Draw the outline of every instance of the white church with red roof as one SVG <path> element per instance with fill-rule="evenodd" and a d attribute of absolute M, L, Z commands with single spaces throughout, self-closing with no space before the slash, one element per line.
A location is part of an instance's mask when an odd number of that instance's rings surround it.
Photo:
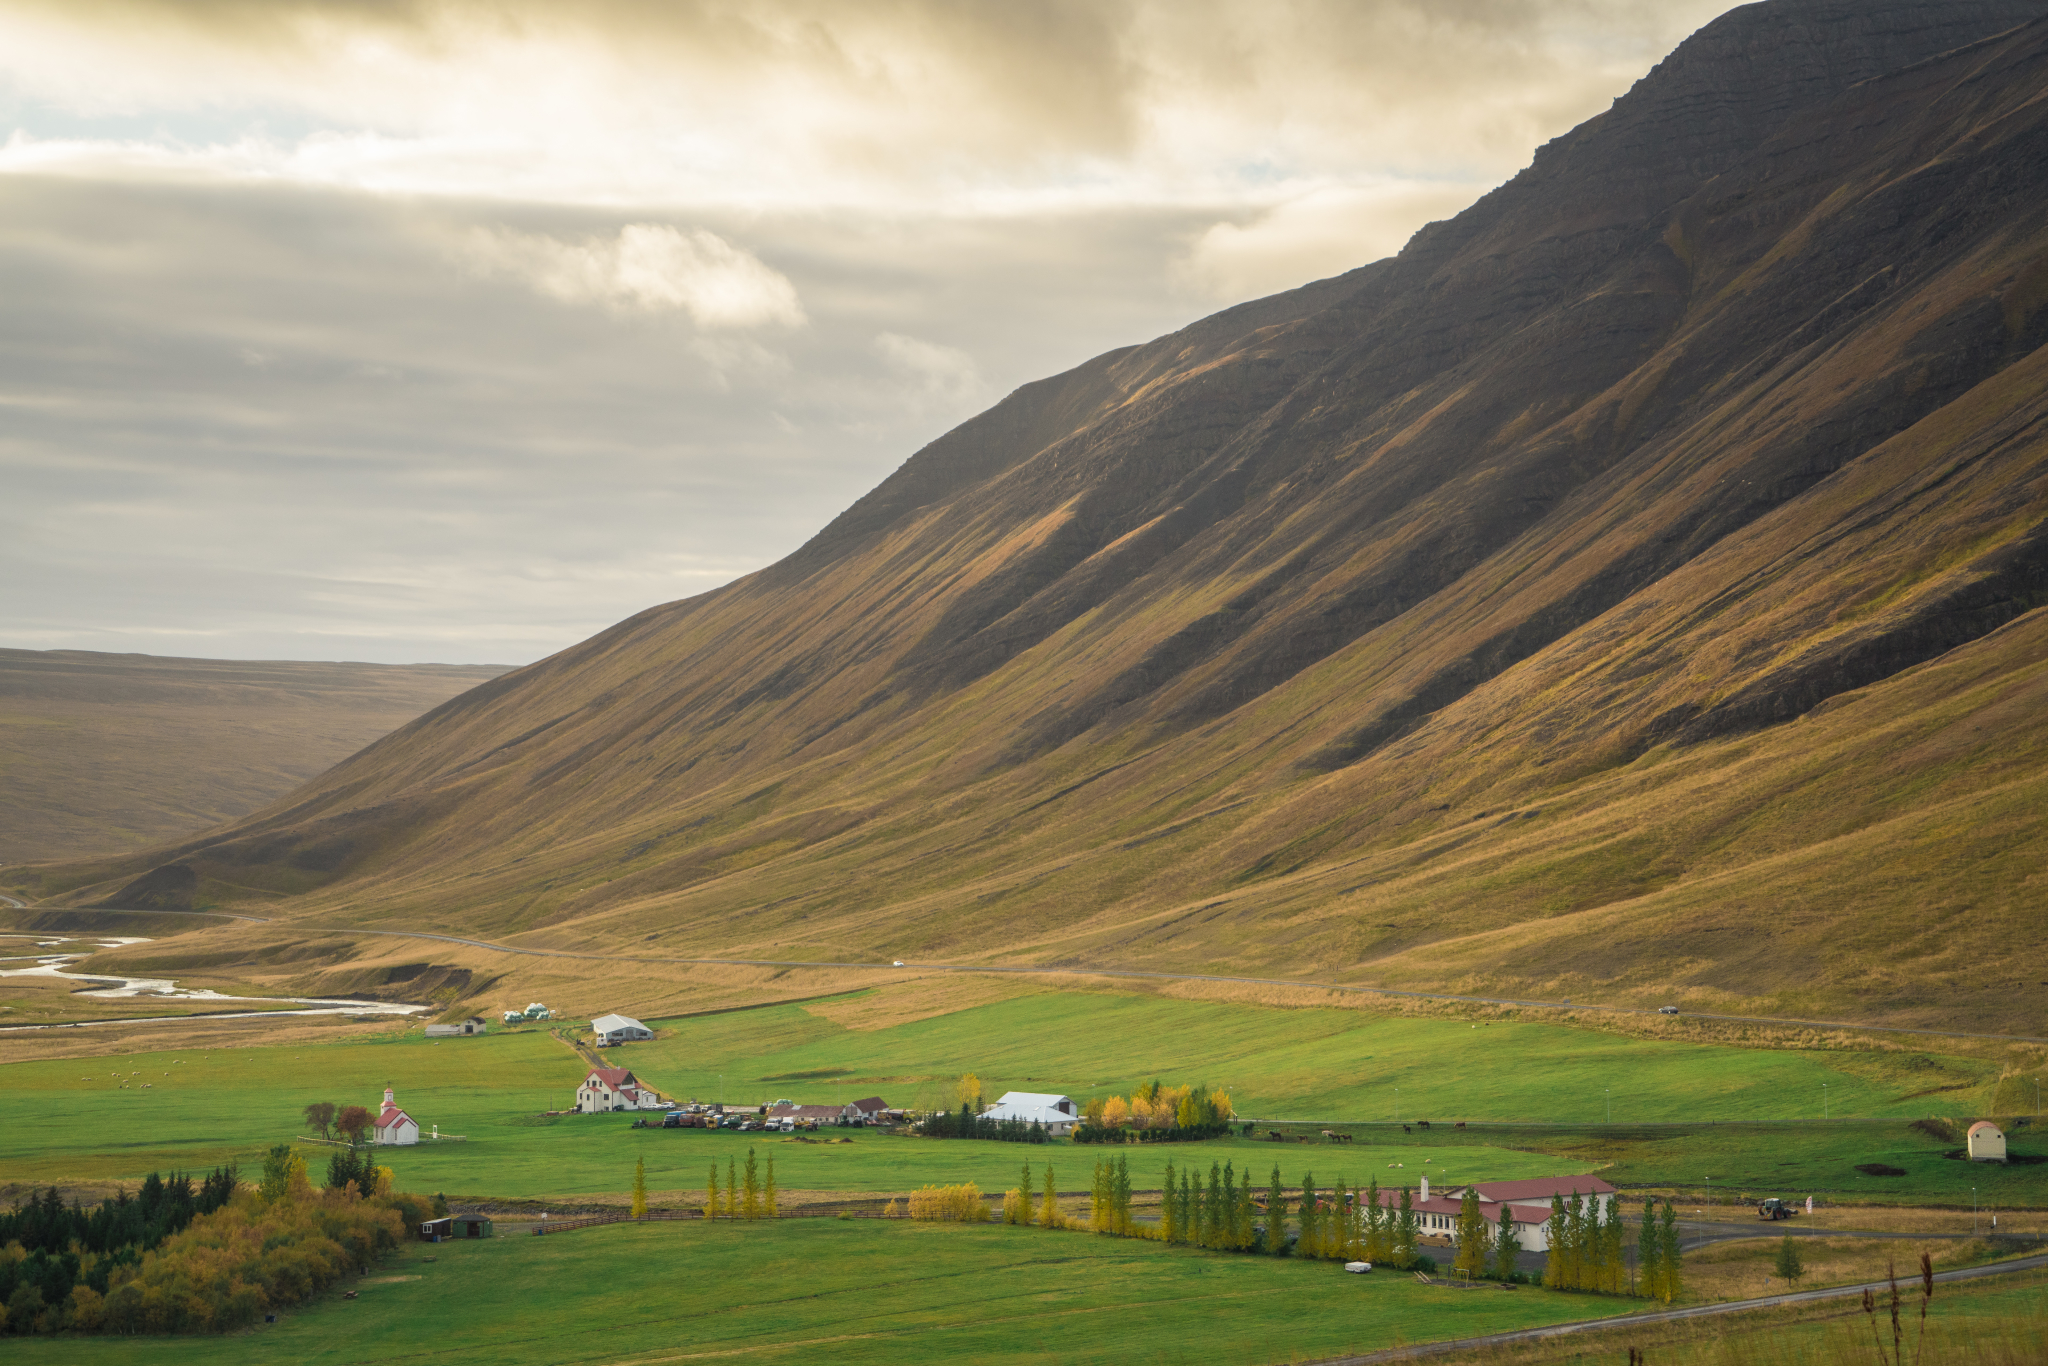
<path fill-rule="evenodd" d="M 420 1141 L 420 1127 L 395 1101 L 393 1089 L 387 1085 L 381 1110 L 374 1123 L 374 1142 L 378 1145 L 413 1145 Z"/>

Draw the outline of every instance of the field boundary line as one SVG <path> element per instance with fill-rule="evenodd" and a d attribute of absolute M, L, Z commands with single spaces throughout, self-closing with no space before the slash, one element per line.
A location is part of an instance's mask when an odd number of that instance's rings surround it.
<path fill-rule="evenodd" d="M 1759 1297 L 1750 1299 L 1586 1320 L 1482 1336 L 1393 1348 L 1365 1354 L 1315 1360 L 1310 1366 L 1365 1366 L 1585 1333 L 1685 1321 L 1761 1309 L 1820 1302 L 1889 1290 L 1889 1282 L 1871 1281 L 1849 1285 Z M 2048 1267 L 2048 1254 L 2038 1254 L 2009 1261 L 1939 1272 L 1933 1278 L 1938 1283 L 1952 1283 Z"/>

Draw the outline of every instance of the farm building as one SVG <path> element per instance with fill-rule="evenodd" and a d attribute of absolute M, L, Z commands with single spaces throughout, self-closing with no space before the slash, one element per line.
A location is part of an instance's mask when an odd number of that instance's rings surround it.
<path fill-rule="evenodd" d="M 2007 1158 L 2006 1141 L 2002 1131 L 1990 1121 L 1978 1121 L 1969 1128 L 1966 1139 L 1969 1160 L 2006 1162 Z"/>
<path fill-rule="evenodd" d="M 654 1036 L 653 1032 L 638 1020 L 618 1014 L 608 1014 L 592 1019 L 591 1030 L 597 1035 L 599 1043 L 608 1045 L 633 1040 L 651 1040 Z"/>
<path fill-rule="evenodd" d="M 422 1241 L 439 1242 L 457 1238 L 488 1238 L 494 1236 L 492 1222 L 488 1217 L 479 1215 L 445 1216 L 423 1222 L 419 1228 Z"/>
<path fill-rule="evenodd" d="M 374 1123 L 374 1143 L 378 1145 L 413 1145 L 419 1143 L 420 1131 L 418 1124 L 396 1104 L 393 1089 L 387 1086 L 381 1110 Z"/>
<path fill-rule="evenodd" d="M 1006 1092 L 982 1117 L 989 1120 L 1016 1120 L 1026 1123 L 1038 1122 L 1044 1125 L 1049 1133 L 1059 1137 L 1068 1134 L 1079 1119 L 1078 1108 L 1069 1096 L 1039 1093 Z"/>
<path fill-rule="evenodd" d="M 481 1017 L 473 1016 L 463 1021 L 454 1023 L 439 1023 L 427 1025 L 425 1031 L 427 1037 L 434 1038 L 471 1036 L 486 1033 L 486 1021 Z"/>
<path fill-rule="evenodd" d="M 1598 1205 L 1603 1218 L 1609 1217 L 1618 1192 L 1609 1184 L 1587 1175 L 1514 1181 L 1474 1183 L 1470 1188 L 1478 1198 L 1480 1211 L 1489 1229 L 1497 1228 L 1503 1204 L 1507 1206 L 1518 1244 L 1526 1251 L 1539 1252 L 1547 1251 L 1552 1198 L 1561 1195 L 1569 1202 L 1576 1196 L 1585 1197 L 1589 1206 Z M 1466 1185 L 1448 1186 L 1432 1198 L 1426 1178 L 1422 1184 L 1422 1201 L 1415 1205 L 1425 1233 L 1452 1237 Z M 1388 1205 L 1398 1205 L 1398 1191 L 1381 1193 Z"/>
<path fill-rule="evenodd" d="M 889 1110 L 887 1103 L 878 1095 L 851 1102 L 850 1108 L 857 1113 L 858 1118 L 869 1123 L 875 1122 Z"/>
<path fill-rule="evenodd" d="M 628 1110 L 652 1110 L 662 1108 L 659 1097 L 635 1078 L 630 1070 L 621 1068 L 593 1068 L 578 1089 L 575 1110 L 581 1113 L 599 1113 Z"/>

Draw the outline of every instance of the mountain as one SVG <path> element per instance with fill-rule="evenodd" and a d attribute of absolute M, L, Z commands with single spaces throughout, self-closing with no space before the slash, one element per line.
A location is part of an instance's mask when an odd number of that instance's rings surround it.
<path fill-rule="evenodd" d="M 1143 966 L 2014 1027 L 2048 1002 L 2048 933 L 2039 917 L 2048 637 L 2048 15 L 2039 0 L 1771 0 L 1704 27 L 1604 113 L 1541 149 L 1525 172 L 1383 262 L 1235 309 L 1024 388 L 925 448 L 786 561 L 709 594 L 649 610 L 560 655 L 471 689 L 254 816 L 144 857 L 40 870 L 24 886 L 57 904 L 267 904 L 281 923 L 429 928 L 536 944 L 686 954 Z"/>
<path fill-rule="evenodd" d="M 399 665 L 289 661 L 230 661 L 92 652 L 0 650 L 0 862 L 74 858 L 162 844 L 258 810 L 370 743 L 462 691 L 506 671 L 503 666 Z"/>

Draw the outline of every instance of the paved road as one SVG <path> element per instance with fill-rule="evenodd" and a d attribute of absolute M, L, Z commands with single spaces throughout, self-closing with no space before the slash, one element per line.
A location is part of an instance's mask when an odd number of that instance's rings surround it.
<path fill-rule="evenodd" d="M 1374 1353 L 1321 1360 L 1313 1366 L 1366 1366 L 1593 1332 L 1604 1332 L 1776 1307 L 1862 1296 L 1864 1291 L 1887 1292 L 1886 1282 L 1870 1282 L 1853 1285 L 1765 1296 L 1752 1299 L 1633 1314 L 1387 1350 Z M 2038 1254 L 2010 1261 L 1936 1273 L 1936 1283 L 1952 1283 L 2048 1267 L 2048 1254 Z M 1913 1278 L 1901 1280 L 1901 1291 L 1911 1290 Z M 1462 1294 L 1487 1292 L 1455 1291 Z"/>
<path fill-rule="evenodd" d="M 1012 966 L 911 962 L 899 969 L 893 963 L 844 961 L 674 957 L 524 947 L 435 932 L 295 923 L 294 927 L 326 933 L 406 938 L 456 944 L 507 954 L 624 963 L 830 969 L 885 972 L 899 971 L 1092 977 L 1260 985 L 1455 1003 L 1506 1005 L 1535 1010 L 1599 1012 L 1614 1015 L 1656 1016 L 1657 1010 L 1529 999 L 1447 994 L 1287 979 L 1078 966 Z M 2007 1042 L 2048 1043 L 2048 1036 L 2027 1036 L 1882 1025 L 1864 1022 L 1739 1015 L 1689 1011 L 1683 1015 L 1698 1019 L 1939 1037 L 1983 1039 Z M 234 915 L 233 919 L 270 924 L 260 917 Z"/>

